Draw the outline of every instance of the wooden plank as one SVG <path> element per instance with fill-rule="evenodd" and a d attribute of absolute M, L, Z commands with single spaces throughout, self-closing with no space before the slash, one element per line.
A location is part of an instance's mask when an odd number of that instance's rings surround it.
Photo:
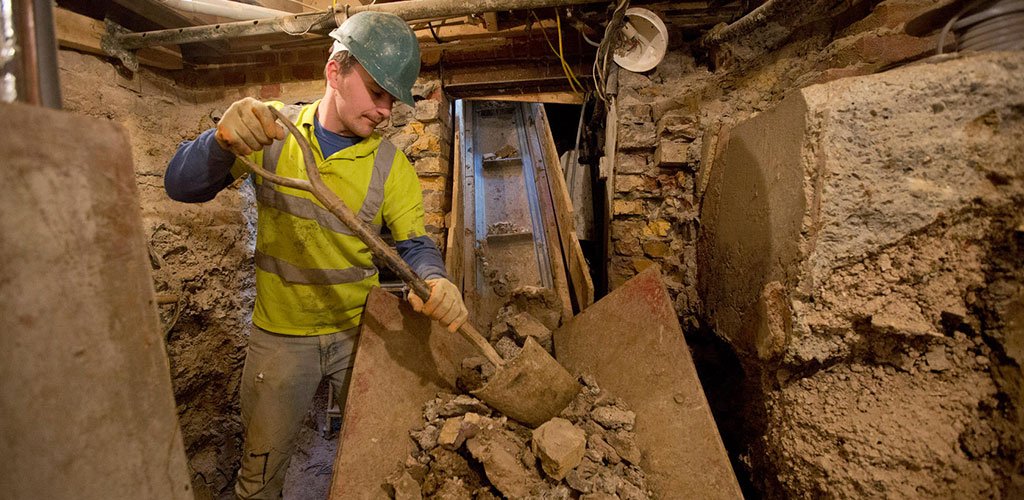
<path fill-rule="evenodd" d="M 540 104 L 525 104 L 520 105 L 522 114 L 530 119 L 524 121 L 524 128 L 526 123 L 534 123 L 533 130 L 526 129 L 526 134 L 534 171 L 534 179 L 543 228 L 545 232 L 553 286 L 562 304 L 562 324 L 567 323 L 574 314 L 573 302 L 570 296 L 570 288 L 566 274 L 564 247 L 561 242 L 549 176 L 562 174 L 556 156 L 552 165 L 552 158 L 546 152 L 549 146 L 554 149 L 553 140 L 544 115 L 544 107 Z"/>
<path fill-rule="evenodd" d="M 485 29 L 491 32 L 495 32 L 499 31 L 497 13 L 495 12 L 486 12 L 481 15 L 484 22 Z"/>
<path fill-rule="evenodd" d="M 463 241 L 463 292 L 470 319 L 474 324 L 483 325 L 489 324 L 492 318 L 484 317 L 481 305 L 482 292 L 477 279 L 477 265 L 475 235 L 476 216 L 474 195 L 475 191 L 474 148 L 473 134 L 472 103 L 460 100 L 456 102 L 456 132 L 459 136 L 460 152 L 460 162 L 455 166 L 461 170 L 461 182 L 463 215 L 462 232 L 458 235 Z"/>
<path fill-rule="evenodd" d="M 477 96 L 466 99 L 470 100 L 497 101 L 506 101 L 563 104 L 571 104 L 582 105 L 585 101 L 585 95 L 568 91 L 558 91 L 556 92 L 537 92 L 512 95 L 497 95 Z"/>
<path fill-rule="evenodd" d="M 73 12 L 59 7 L 54 10 L 57 37 L 60 47 L 76 50 L 106 57 L 111 57 L 101 47 L 101 41 L 106 32 L 104 24 L 100 21 Z M 182 57 L 179 49 L 165 47 L 143 48 L 136 53 L 140 64 L 147 66 L 171 70 L 179 70 L 183 68 Z"/>
<path fill-rule="evenodd" d="M 462 193 L 462 180 L 463 176 L 462 161 L 462 155 L 459 130 L 455 130 L 453 134 L 452 183 L 452 201 L 445 256 L 446 269 L 450 279 L 461 290 L 465 291 L 464 282 L 464 248 L 465 244 L 464 231 L 464 221 Z"/>
<path fill-rule="evenodd" d="M 543 138 L 545 162 L 549 166 L 550 174 L 548 178 L 550 185 L 550 191 L 556 210 L 555 214 L 559 238 L 566 258 L 572 289 L 578 310 L 582 311 L 594 303 L 594 287 L 589 267 L 583 254 L 575 227 L 575 216 L 550 128 L 550 123 L 542 105 L 536 104 L 538 108 L 536 126 L 539 135 Z"/>

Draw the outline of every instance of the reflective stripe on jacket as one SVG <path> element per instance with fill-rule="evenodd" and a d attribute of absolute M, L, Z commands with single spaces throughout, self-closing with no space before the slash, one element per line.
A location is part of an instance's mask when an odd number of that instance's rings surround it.
<path fill-rule="evenodd" d="M 255 255 L 257 296 L 252 321 L 259 327 L 272 332 L 295 335 L 319 335 L 347 329 L 359 324 L 367 293 L 380 282 L 369 249 L 340 221 L 307 192 L 273 184 L 257 177 L 255 181 L 258 207 L 257 239 Z M 375 132 L 367 138 L 324 159 L 314 135 L 313 124 L 318 102 L 301 107 L 289 106 L 283 108 L 310 142 L 323 180 L 364 223 L 378 230 L 386 223 L 398 241 L 425 235 L 421 188 L 414 169 L 404 154 Z M 307 179 L 300 149 L 291 134 L 283 141 L 278 141 L 250 157 L 268 170 L 287 177 Z M 281 109 L 282 103 L 267 103 Z"/>

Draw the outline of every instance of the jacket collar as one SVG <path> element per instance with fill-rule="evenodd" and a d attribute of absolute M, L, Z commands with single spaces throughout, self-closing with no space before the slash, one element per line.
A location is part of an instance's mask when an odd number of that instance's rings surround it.
<path fill-rule="evenodd" d="M 314 121 L 320 101 L 319 99 L 308 105 L 304 106 L 300 112 L 297 124 L 311 145 L 314 151 L 321 161 L 323 160 L 323 155 L 314 133 Z M 335 154 L 343 153 L 344 157 L 354 157 L 358 158 L 367 156 L 373 154 L 377 149 L 383 137 L 375 130 L 371 135 L 363 139 L 359 142 Z"/>

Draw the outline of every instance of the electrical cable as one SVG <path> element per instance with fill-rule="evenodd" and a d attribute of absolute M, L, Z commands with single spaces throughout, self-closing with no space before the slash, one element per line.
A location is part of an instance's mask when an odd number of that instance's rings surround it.
<path fill-rule="evenodd" d="M 576 79 L 570 67 L 564 58 L 561 49 L 562 44 L 561 41 L 560 18 L 556 9 L 556 13 L 559 41 L 559 47 L 557 50 L 549 39 L 543 26 L 540 20 L 536 15 L 532 9 L 530 12 L 538 24 L 547 44 L 554 54 L 558 56 L 564 73 L 574 94 L 579 94 L 585 91 L 585 87 Z M 577 90 L 575 83 L 580 84 L 580 90 Z"/>
<path fill-rule="evenodd" d="M 336 12 L 332 6 L 332 9 L 329 9 L 320 16 L 312 21 L 304 30 L 300 31 L 289 31 L 286 27 L 282 25 L 282 31 L 287 34 L 293 36 L 301 36 L 307 34 L 312 28 L 314 26 L 334 16 Z"/>
<path fill-rule="evenodd" d="M 625 11 L 628 7 L 630 0 L 619 0 L 609 22 L 606 26 L 604 35 L 596 53 L 593 68 L 597 96 L 607 105 L 609 101 L 607 91 L 607 80 L 609 68 L 609 60 L 614 52 L 614 46 L 618 41 L 625 18 Z"/>
<path fill-rule="evenodd" d="M 567 62 L 564 57 L 560 16 L 557 9 L 555 10 L 556 16 L 556 24 L 558 35 L 558 40 L 559 44 L 558 53 L 563 68 L 570 80 L 570 86 L 574 82 L 579 86 L 581 90 L 585 89 L 583 85 L 576 77 L 570 66 Z M 573 87 L 575 93 L 581 93 L 575 91 L 575 87 Z"/>
<path fill-rule="evenodd" d="M 433 20 L 427 23 L 430 32 L 436 43 L 440 45 L 441 44 L 446 43 L 446 41 L 442 40 L 437 33 L 433 25 Z M 444 26 L 448 18 L 442 19 L 440 24 L 437 29 L 439 30 L 444 27 Z"/>

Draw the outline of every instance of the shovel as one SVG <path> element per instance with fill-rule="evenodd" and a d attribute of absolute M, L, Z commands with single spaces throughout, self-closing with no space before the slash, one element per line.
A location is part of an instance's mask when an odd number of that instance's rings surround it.
<path fill-rule="evenodd" d="M 578 393 L 580 386 L 576 379 L 533 339 L 529 338 L 516 358 L 506 362 L 467 320 L 457 331 L 495 366 L 495 372 L 484 386 L 471 393 L 507 416 L 532 427 L 542 424 L 560 413 Z M 239 157 L 254 172 L 270 182 L 280 185 L 310 192 L 321 204 L 345 224 L 368 246 L 374 256 L 381 260 L 407 284 L 425 303 L 431 292 L 430 288 L 394 250 L 357 218 L 338 196 L 323 183 L 309 144 L 293 123 L 276 109 L 270 108 L 278 120 L 284 124 L 295 138 L 302 152 L 308 180 L 284 177 L 269 172 L 244 157 Z"/>

